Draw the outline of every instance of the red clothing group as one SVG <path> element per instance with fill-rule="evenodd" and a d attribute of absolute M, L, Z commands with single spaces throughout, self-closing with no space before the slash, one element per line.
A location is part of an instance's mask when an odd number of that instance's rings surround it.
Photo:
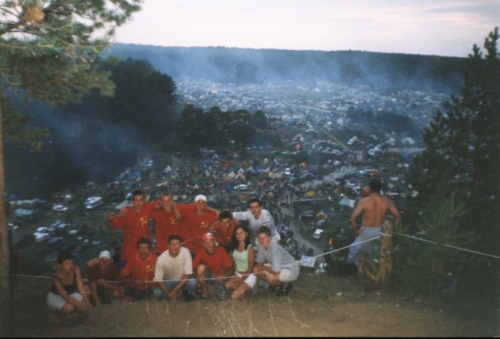
<path fill-rule="evenodd" d="M 142 260 L 137 253 L 132 259 L 128 261 L 124 267 L 121 272 L 122 275 L 129 277 L 134 280 L 143 280 L 147 282 L 145 285 L 137 285 L 132 287 L 140 290 L 144 290 L 154 285 L 155 267 L 157 256 L 150 252 L 146 260 Z"/>
<path fill-rule="evenodd" d="M 201 264 L 205 264 L 213 274 L 217 276 L 223 275 L 223 267 L 229 268 L 232 266 L 232 262 L 227 253 L 222 247 L 217 247 L 217 250 L 212 254 L 208 254 L 206 250 L 204 249 L 198 252 L 195 257 L 192 263 L 194 270 Z"/>
<path fill-rule="evenodd" d="M 223 224 L 217 224 L 219 225 L 215 226 L 214 230 L 217 231 L 217 242 L 221 245 L 227 248 L 231 246 L 233 234 L 234 234 L 235 226 L 233 222 L 231 222 L 230 226 L 227 230 L 223 230 L 222 225 Z"/>
<path fill-rule="evenodd" d="M 182 216 L 183 227 L 182 238 L 184 247 L 188 248 L 191 252 L 196 254 L 202 249 L 204 249 L 202 241 L 202 237 L 204 233 L 208 232 L 208 226 L 217 220 L 218 220 L 216 213 L 209 211 L 204 211 L 203 215 L 199 216 L 195 214 L 195 204 L 188 204 L 184 205 L 177 205 L 178 208 Z"/>
<path fill-rule="evenodd" d="M 127 207 L 126 212 L 126 216 L 118 216 L 113 220 L 111 228 L 114 229 L 124 229 L 124 238 L 121 250 L 121 260 L 128 261 L 132 259 L 137 253 L 137 241 L 141 238 L 151 239 L 149 224 L 150 215 L 154 209 L 154 207 L 158 202 L 145 203 L 142 210 L 138 212 L 134 211 L 133 207 Z"/>
<path fill-rule="evenodd" d="M 182 235 L 183 230 L 182 221 L 177 221 L 173 208 L 168 214 L 164 209 L 155 210 L 151 215 L 151 219 L 155 220 L 156 236 L 156 253 L 160 254 L 168 250 L 168 240 L 170 236 L 176 234 L 180 236 L 184 242 L 183 233 Z"/>

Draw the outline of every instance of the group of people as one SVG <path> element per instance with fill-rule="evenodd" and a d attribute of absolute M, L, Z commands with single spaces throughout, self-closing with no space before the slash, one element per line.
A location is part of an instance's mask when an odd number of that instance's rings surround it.
<path fill-rule="evenodd" d="M 249 199 L 249 211 L 231 213 L 227 211 L 220 212 L 207 206 L 207 198 L 203 195 L 196 196 L 193 204 L 176 204 L 169 193 L 163 193 L 159 201 L 145 202 L 143 191 L 137 190 L 132 193 L 132 206 L 124 208 L 119 214 L 108 213 L 108 228 L 113 229 L 124 229 L 119 265 L 114 265 L 110 251 L 102 251 L 98 257 L 87 262 L 88 286 L 84 284 L 81 270 L 75 263 L 71 254 L 62 252 L 57 259 L 57 271 L 52 278 L 52 283 L 47 301 L 49 308 L 54 311 L 52 317 L 55 322 L 59 321 L 61 315 L 76 316 L 104 303 L 110 303 L 113 298 L 121 298 L 121 304 L 143 299 L 153 300 L 162 299 L 175 300 L 182 296 L 188 302 L 196 298 L 205 299 L 210 297 L 208 286 L 212 281 L 215 285 L 215 296 L 220 298 L 240 299 L 255 287 L 264 292 L 286 295 L 291 291 L 292 284 L 299 276 L 299 267 L 294 258 L 278 244 L 280 237 L 270 212 L 262 208 L 260 200 L 256 198 Z M 155 222 L 156 243 L 153 247 L 150 231 L 150 218 Z M 247 227 L 241 220 L 249 221 Z"/>
<path fill-rule="evenodd" d="M 102 251 L 99 257 L 87 262 L 88 288 L 84 285 L 80 268 L 75 265 L 71 254 L 62 251 L 57 260 L 58 269 L 53 278 L 47 301 L 56 322 L 61 315 L 72 316 L 87 312 L 91 307 L 107 303 L 114 298 L 121 298 L 121 303 L 128 303 L 145 298 L 151 300 L 161 299 L 176 300 L 181 294 L 187 302 L 194 300 L 196 295 L 203 300 L 210 297 L 208 287 L 209 282 L 215 283 L 215 295 L 219 298 L 241 299 L 259 283 L 259 290 L 286 296 L 292 288 L 292 282 L 298 279 L 300 271 L 297 262 L 278 242 L 280 238 L 270 212 L 262 208 L 259 198 L 249 199 L 249 210 L 244 212 L 218 211 L 207 206 L 207 198 L 203 195 L 196 196 L 193 204 L 182 205 L 175 203 L 169 193 L 163 193 L 160 200 L 146 203 L 142 191 L 133 191 L 132 200 L 133 206 L 124 208 L 119 215 L 111 212 L 108 216 L 108 228 L 113 229 L 124 229 L 124 238 L 121 248 L 121 263 L 117 266 L 113 265 L 110 251 Z M 369 183 L 371 194 L 360 201 L 351 216 L 350 222 L 356 239 L 350 248 L 348 262 L 355 264 L 362 274 L 361 254 L 374 251 L 374 242 L 367 241 L 379 236 L 382 222 L 388 212 L 394 215 L 396 227 L 400 221 L 399 212 L 390 200 L 380 195 L 381 183 L 375 179 Z M 156 247 L 152 244 L 149 225 L 150 218 L 156 222 Z M 362 226 L 358 228 L 356 218 L 363 213 Z M 248 227 L 242 224 L 241 220 L 248 220 Z"/>

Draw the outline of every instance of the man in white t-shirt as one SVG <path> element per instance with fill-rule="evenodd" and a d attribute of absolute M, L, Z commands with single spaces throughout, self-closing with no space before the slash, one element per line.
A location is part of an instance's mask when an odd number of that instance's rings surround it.
<path fill-rule="evenodd" d="M 233 212 L 234 218 L 238 220 L 247 220 L 251 231 L 252 238 L 256 238 L 257 234 L 257 231 L 260 226 L 266 226 L 270 229 L 271 233 L 271 240 L 279 243 L 280 236 L 277 230 L 272 216 L 270 212 L 262 208 L 262 205 L 260 200 L 256 198 L 249 199 L 249 211 L 241 212 Z"/>
<path fill-rule="evenodd" d="M 186 301 L 190 301 L 194 300 L 193 294 L 197 287 L 197 280 L 193 277 L 192 260 L 191 255 L 188 249 L 180 246 L 182 242 L 179 235 L 174 234 L 169 237 L 168 242 L 168 250 L 161 254 L 156 261 L 155 274 L 155 280 L 159 289 L 154 290 L 157 298 L 161 298 L 163 293 L 169 300 L 173 300 L 177 299 L 179 291 L 182 289 Z"/>

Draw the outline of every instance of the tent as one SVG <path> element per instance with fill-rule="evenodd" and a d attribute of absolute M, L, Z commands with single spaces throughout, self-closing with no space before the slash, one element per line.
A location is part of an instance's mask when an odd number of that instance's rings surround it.
<path fill-rule="evenodd" d="M 168 173 L 173 170 L 172 169 L 168 164 L 163 171 L 163 173 L 167 174 Z"/>
<path fill-rule="evenodd" d="M 343 206 L 347 206 L 353 208 L 354 208 L 355 202 L 355 200 L 353 200 L 345 198 L 346 199 L 342 199 L 339 203 L 339 205 Z"/>
<path fill-rule="evenodd" d="M 314 191 L 311 190 L 305 193 L 306 198 L 307 197 L 311 197 L 315 195 Z"/>

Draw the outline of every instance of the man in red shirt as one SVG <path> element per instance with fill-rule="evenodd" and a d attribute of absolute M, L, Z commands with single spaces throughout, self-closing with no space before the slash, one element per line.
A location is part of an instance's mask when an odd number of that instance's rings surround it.
<path fill-rule="evenodd" d="M 173 201 L 171 193 L 164 192 L 161 197 L 160 204 L 160 209 L 152 211 L 151 218 L 155 221 L 156 237 L 156 247 L 155 251 L 158 256 L 169 249 L 168 242 L 169 237 L 174 234 L 181 235 L 182 230 L 181 217 L 180 212 Z"/>
<path fill-rule="evenodd" d="M 133 207 L 128 207 L 118 216 L 113 212 L 108 214 L 108 228 L 113 229 L 124 229 L 124 239 L 121 248 L 121 253 L 122 267 L 130 260 L 134 257 L 137 252 L 136 249 L 136 243 L 141 238 L 151 239 L 149 224 L 150 215 L 154 209 L 157 202 L 145 203 L 144 193 L 140 190 L 135 190 L 132 194 Z"/>
<path fill-rule="evenodd" d="M 218 220 L 211 225 L 210 225 L 208 231 L 217 231 L 217 237 L 216 237 L 218 244 L 222 246 L 228 253 L 232 245 L 232 239 L 235 228 L 235 221 L 231 213 L 227 211 L 222 211 L 219 215 Z"/>
<path fill-rule="evenodd" d="M 157 256 L 151 252 L 151 241 L 146 238 L 142 238 L 137 241 L 137 253 L 132 259 L 127 262 L 118 279 L 128 286 L 121 301 L 122 304 L 127 304 L 147 297 L 150 301 L 155 301 L 154 288 L 155 284 L 154 281 L 155 267 Z"/>
<path fill-rule="evenodd" d="M 202 290 L 202 298 L 208 298 L 209 296 L 206 279 L 215 279 L 215 292 L 218 297 L 223 299 L 226 295 L 223 278 L 232 275 L 234 272 L 234 266 L 226 251 L 222 248 L 216 245 L 214 235 L 209 232 L 203 235 L 202 238 L 204 249 L 199 251 L 194 258 L 193 263 L 194 274 Z"/>
<path fill-rule="evenodd" d="M 208 231 L 208 227 L 217 220 L 219 212 L 218 211 L 207 206 L 207 198 L 203 195 L 199 195 L 195 197 L 195 204 L 177 205 L 177 207 L 181 213 L 183 225 L 183 232 L 182 239 L 184 239 L 183 246 L 188 248 L 192 254 L 196 254 L 199 250 L 203 249 L 202 236 Z"/>
<path fill-rule="evenodd" d="M 89 265 L 87 271 L 88 280 L 91 291 L 91 295 L 96 306 L 99 306 L 103 303 L 107 304 L 111 303 L 111 299 L 119 298 L 125 289 L 121 283 L 117 283 L 120 273 L 118 269 L 111 261 L 111 253 L 108 251 L 102 251 L 100 254 L 98 259 L 93 259 L 93 264 Z"/>

